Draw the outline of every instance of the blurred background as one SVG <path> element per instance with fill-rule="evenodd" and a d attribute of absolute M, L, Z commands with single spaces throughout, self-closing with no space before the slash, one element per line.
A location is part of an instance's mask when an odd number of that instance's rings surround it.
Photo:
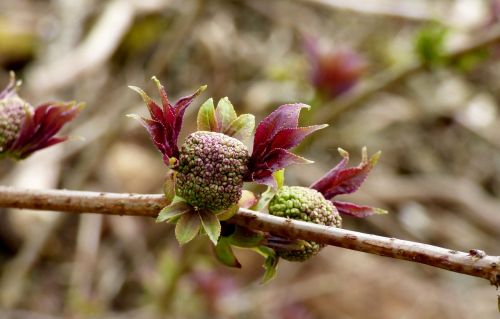
<path fill-rule="evenodd" d="M 150 76 L 155 75 L 165 84 L 172 99 L 186 95 L 206 83 L 209 89 L 188 109 L 180 141 L 195 128 L 196 109 L 209 95 L 217 99 L 228 95 L 239 113 L 254 113 L 258 121 L 282 103 L 303 102 L 313 106 L 302 114 L 302 125 L 329 123 L 330 127 L 315 134 L 296 151 L 317 163 L 287 169 L 286 184 L 307 186 L 341 160 L 336 147 L 350 151 L 353 165 L 359 161 L 361 147 L 367 145 L 370 154 L 382 149 L 382 160 L 358 193 L 350 197 L 350 201 L 388 209 L 390 214 L 360 220 L 344 217 L 344 228 L 431 244 L 462 251 L 475 248 L 500 256 L 500 132 L 499 128 L 500 75 L 500 1 L 490 0 L 396 1 L 302 0 L 0 0 L 0 87 L 6 86 L 10 69 L 24 82 L 19 94 L 35 106 L 50 99 L 86 101 L 86 109 L 64 132 L 75 137 L 69 142 L 37 153 L 24 162 L 0 162 L 0 184 L 23 187 L 147 193 L 161 192 L 165 169 L 145 130 L 125 114 L 147 112 L 139 97 L 127 85 L 141 86 L 153 97 L 159 97 Z M 498 318 L 497 291 L 483 280 L 411 263 L 328 246 L 317 257 L 300 264 L 281 261 L 276 280 L 264 286 L 258 283 L 263 272 L 261 257 L 251 251 L 237 250 L 243 269 L 226 269 L 213 259 L 209 240 L 197 240 L 179 249 L 170 226 L 142 218 L 5 210 L 0 213 L 0 318 L 306 318 Z"/>

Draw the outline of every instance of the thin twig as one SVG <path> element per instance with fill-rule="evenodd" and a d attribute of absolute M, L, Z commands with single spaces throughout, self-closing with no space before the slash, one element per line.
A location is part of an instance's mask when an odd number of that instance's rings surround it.
<path fill-rule="evenodd" d="M 317 111 L 316 118 L 321 119 L 325 122 L 331 122 L 347 110 L 360 106 L 362 103 L 375 94 L 391 87 L 418 72 L 424 70 L 426 66 L 424 63 L 416 61 L 404 67 L 396 68 L 383 71 L 365 82 L 363 82 L 352 90 L 330 103 L 332 105 L 324 105 L 321 111 Z M 445 53 L 445 57 L 450 60 L 456 60 L 471 53 L 489 46 L 500 41 L 500 24 L 499 24 L 476 36 L 469 42 L 457 48 L 450 49 Z"/>
<path fill-rule="evenodd" d="M 494 285 L 498 287 L 500 283 L 500 256 L 488 256 L 484 252 L 473 249 L 468 253 L 451 250 L 431 245 L 362 233 L 338 228 L 328 227 L 311 223 L 287 219 L 245 209 L 242 209 L 230 220 L 237 224 L 291 238 L 298 238 L 373 254 L 425 264 L 450 271 L 487 279 Z M 160 209 L 168 203 L 162 195 L 151 195 L 104 193 L 63 190 L 39 190 L 17 189 L 0 185 L 0 207 L 23 208 L 46 210 L 56 210 L 75 213 L 96 213 L 116 215 L 128 215 L 150 217 L 156 217 Z"/>
<path fill-rule="evenodd" d="M 361 14 L 372 15 L 376 15 L 394 18 L 404 19 L 416 21 L 440 21 L 445 19 L 435 14 L 431 14 L 429 6 L 424 3 L 418 3 L 411 2 L 405 5 L 404 3 L 399 3 L 396 6 L 394 3 L 366 2 L 360 2 L 345 0 L 302 0 L 303 2 L 320 5 L 326 8 L 331 8 L 337 10 L 341 10 L 353 12 Z M 443 22 L 450 24 L 447 20 Z"/>

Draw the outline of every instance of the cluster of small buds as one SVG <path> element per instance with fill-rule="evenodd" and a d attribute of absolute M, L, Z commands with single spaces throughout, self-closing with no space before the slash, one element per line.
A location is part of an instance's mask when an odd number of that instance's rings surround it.
<path fill-rule="evenodd" d="M 0 152 L 2 152 L 5 148 L 16 140 L 20 132 L 22 125 L 28 114 L 32 114 L 32 107 L 16 96 L 14 97 L 0 100 Z"/>
<path fill-rule="evenodd" d="M 21 85 L 21 81 L 16 81 L 14 73 L 12 71 L 10 81 L 4 89 L 0 91 L 0 158 L 5 157 L 9 157 L 15 159 L 22 159 L 39 150 L 65 141 L 68 137 L 58 137 L 54 136 L 66 123 L 70 121 L 79 113 L 83 106 L 83 104 L 56 102 L 43 103 L 35 108 L 18 96 L 17 91 Z"/>
<path fill-rule="evenodd" d="M 321 193 L 313 189 L 297 186 L 283 186 L 272 199 L 269 204 L 269 213 L 276 216 L 305 221 L 328 226 L 341 227 L 341 218 L 336 208 L 330 201 L 326 200 Z M 291 261 L 303 261 L 318 253 L 323 246 L 311 241 L 307 241 L 308 245 L 300 249 L 285 249 L 275 248 L 278 256 Z"/>
<path fill-rule="evenodd" d="M 242 193 L 243 179 L 247 172 L 247 165 L 249 157 L 248 151 L 245 145 L 237 139 L 216 132 L 198 131 L 190 135 L 181 147 L 176 185 L 176 193 L 195 207 L 214 211 L 225 210 L 238 201 Z"/>

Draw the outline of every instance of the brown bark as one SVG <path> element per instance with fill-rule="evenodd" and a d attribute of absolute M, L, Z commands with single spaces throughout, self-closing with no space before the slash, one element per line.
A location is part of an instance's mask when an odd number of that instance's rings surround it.
<path fill-rule="evenodd" d="M 282 218 L 246 209 L 241 209 L 230 221 L 236 224 L 290 238 L 299 238 L 325 244 L 373 254 L 425 264 L 450 271 L 487 279 L 492 285 L 499 286 L 500 282 L 500 256 L 489 256 L 477 249 L 473 249 L 466 253 L 421 243 L 384 237 L 310 223 Z M 156 217 L 161 208 L 167 205 L 165 198 L 158 194 L 123 194 L 60 190 L 38 190 L 18 189 L 0 186 L 0 207 L 48 210 L 55 210 L 73 213 L 92 213 L 152 217 Z"/>

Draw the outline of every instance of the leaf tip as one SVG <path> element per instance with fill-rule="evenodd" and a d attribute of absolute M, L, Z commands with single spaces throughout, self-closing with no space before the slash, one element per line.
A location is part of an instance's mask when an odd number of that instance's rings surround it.
<path fill-rule="evenodd" d="M 197 91 L 197 94 L 199 94 L 206 90 L 207 89 L 207 85 L 202 85 L 202 87 L 201 85 Z"/>
<path fill-rule="evenodd" d="M 374 154 L 370 159 L 371 164 L 372 166 L 376 164 L 380 158 L 382 153 L 383 152 L 379 150 L 379 151 Z"/>
<path fill-rule="evenodd" d="M 343 158 L 348 159 L 349 157 L 349 153 L 345 150 L 339 147 L 337 149 L 338 152 Z"/>
<path fill-rule="evenodd" d="M 389 213 L 388 210 L 383 209 L 379 208 L 374 208 L 374 213 L 377 215 L 385 215 Z"/>

